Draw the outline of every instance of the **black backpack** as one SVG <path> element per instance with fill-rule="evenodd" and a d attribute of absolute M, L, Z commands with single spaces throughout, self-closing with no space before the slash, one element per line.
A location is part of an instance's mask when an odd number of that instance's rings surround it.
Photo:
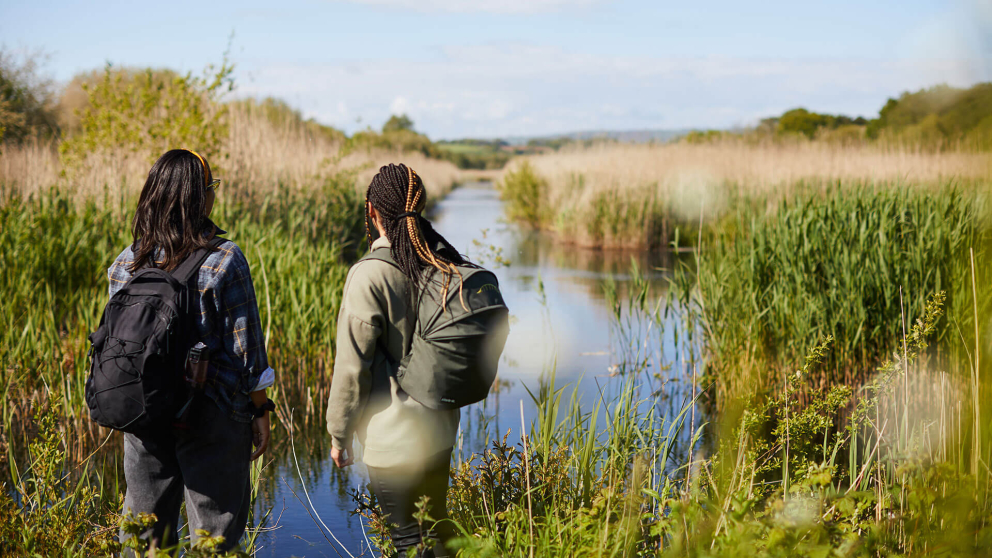
<path fill-rule="evenodd" d="M 112 297 L 105 308 L 98 329 L 90 335 L 91 370 L 85 386 L 85 396 L 92 420 L 103 426 L 130 433 L 171 426 L 188 392 L 184 379 L 186 358 L 197 337 L 196 312 L 191 306 L 197 273 L 204 261 L 225 239 L 216 236 L 206 248 L 195 251 L 171 273 L 155 267 L 141 269 Z"/>
<path fill-rule="evenodd" d="M 498 364 L 509 330 L 509 313 L 499 290 L 497 278 L 491 271 L 471 266 L 457 266 L 461 276 L 452 278 L 446 297 L 442 300 L 443 285 L 436 274 L 419 295 L 415 333 L 410 350 L 398 364 L 396 378 L 401 388 L 416 401 L 431 409 L 444 410 L 459 408 L 486 399 L 495 379 Z M 398 267 L 388 247 L 380 247 L 362 258 L 378 260 Z"/>

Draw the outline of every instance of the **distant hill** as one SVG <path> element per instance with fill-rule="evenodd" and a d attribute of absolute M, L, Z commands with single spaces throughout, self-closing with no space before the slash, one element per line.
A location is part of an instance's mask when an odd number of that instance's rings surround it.
<path fill-rule="evenodd" d="M 539 136 L 514 136 L 503 139 L 509 144 L 516 146 L 536 143 L 545 144 L 562 140 L 585 141 L 603 139 L 617 141 L 623 143 L 647 143 L 652 141 L 664 142 L 676 139 L 689 133 L 691 129 L 679 129 L 673 130 L 661 129 L 653 130 L 648 129 L 644 130 L 603 130 L 581 131 L 551 135 Z"/>
<path fill-rule="evenodd" d="M 604 141 L 627 143 L 665 142 L 676 139 L 688 134 L 691 130 L 643 130 L 615 131 L 602 130 L 598 131 L 584 131 L 544 136 L 516 136 L 507 138 L 489 139 L 470 138 L 451 140 L 440 140 L 434 144 L 444 158 L 450 160 L 462 169 L 501 169 L 512 156 L 540 154 L 558 150 L 565 146 L 586 145 Z"/>

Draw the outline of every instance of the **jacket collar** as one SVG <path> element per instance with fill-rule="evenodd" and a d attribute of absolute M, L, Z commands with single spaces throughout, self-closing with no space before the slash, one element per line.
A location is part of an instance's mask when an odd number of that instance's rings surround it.
<path fill-rule="evenodd" d="M 379 236 L 373 243 L 369 251 L 372 251 L 381 248 L 388 248 L 392 246 L 388 239 L 384 236 Z M 434 251 L 440 253 L 447 255 L 448 250 L 439 240 L 434 247 Z"/>
<path fill-rule="evenodd" d="M 220 236 L 228 233 L 226 230 L 222 229 L 218 226 L 213 221 L 208 218 L 208 224 L 213 227 L 213 236 Z M 209 229 L 211 227 L 208 227 L 208 231 Z"/>
<path fill-rule="evenodd" d="M 379 248 L 387 247 L 391 247 L 389 240 L 385 236 L 381 236 L 375 240 L 371 247 L 371 251 Z"/>

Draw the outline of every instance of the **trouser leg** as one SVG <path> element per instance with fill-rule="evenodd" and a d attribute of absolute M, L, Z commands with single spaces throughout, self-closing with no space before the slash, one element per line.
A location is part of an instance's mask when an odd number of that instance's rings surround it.
<path fill-rule="evenodd" d="M 448 558 L 449 554 L 444 545 L 455 536 L 455 529 L 448 519 L 447 502 L 450 474 L 451 450 L 447 450 L 427 471 L 422 486 L 423 493 L 429 497 L 432 504 L 430 511 L 431 515 L 438 523 L 432 527 L 440 543 L 434 546 L 434 555 L 438 558 Z"/>
<path fill-rule="evenodd" d="M 446 520 L 435 527 L 432 523 L 419 524 L 415 516 L 417 511 L 416 504 L 424 495 L 429 498 L 429 515 L 436 521 L 448 519 L 446 505 L 451 453 L 450 449 L 429 460 L 428 466 L 413 470 L 408 467 L 382 468 L 369 467 L 370 484 L 388 523 L 396 525 L 390 531 L 392 542 L 399 556 L 405 556 L 407 549 L 415 547 L 428 537 L 439 541 L 433 549 L 417 556 L 445 558 L 449 555 L 443 544 L 451 538 L 453 531 Z"/>
<path fill-rule="evenodd" d="M 236 547 L 246 527 L 250 505 L 250 457 L 252 445 L 252 436 L 250 424 L 234 421 L 221 411 L 213 401 L 201 395 L 194 403 L 196 415 L 190 422 L 191 428 L 177 434 L 176 454 L 185 483 L 186 510 L 191 540 L 195 542 L 199 537 L 197 530 L 209 532 L 211 536 L 223 536 L 226 540 L 218 549 L 229 550 Z"/>
<path fill-rule="evenodd" d="M 176 544 L 179 513 L 183 495 L 183 480 L 174 450 L 175 441 L 170 430 L 155 435 L 124 434 L 124 473 L 127 486 L 123 512 L 125 517 L 131 516 L 135 518 L 142 513 L 156 514 L 157 520 L 153 527 L 139 536 L 160 547 Z M 121 529 L 120 542 L 126 541 L 130 536 Z"/>

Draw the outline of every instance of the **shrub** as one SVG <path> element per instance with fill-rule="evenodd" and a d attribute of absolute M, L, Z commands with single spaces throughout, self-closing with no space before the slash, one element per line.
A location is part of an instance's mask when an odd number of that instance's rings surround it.
<path fill-rule="evenodd" d="M 507 216 L 511 219 L 521 221 L 536 227 L 541 226 L 546 213 L 547 195 L 548 185 L 546 180 L 539 176 L 528 161 L 524 161 L 517 169 L 506 173 L 499 187 L 501 192 L 501 198 L 507 202 L 506 207 Z"/>
<path fill-rule="evenodd" d="M 80 116 L 80 131 L 59 145 L 65 164 L 71 169 L 86 164 L 93 154 L 109 153 L 134 155 L 152 161 L 163 152 L 176 147 L 190 147 L 209 157 L 216 156 L 227 133 L 225 118 L 226 108 L 218 102 L 222 94 L 233 89 L 232 65 L 225 60 L 220 67 L 208 66 L 202 77 L 189 73 L 182 75 L 169 71 L 115 69 L 108 64 L 101 79 L 94 83 L 84 83 L 83 88 L 88 96 L 88 104 Z"/>
<path fill-rule="evenodd" d="M 30 138 L 50 138 L 58 134 L 59 128 L 54 108 L 54 91 L 51 81 L 39 75 L 40 55 L 36 54 L 18 57 L 0 48 L 0 140 L 11 142 L 21 142 Z"/>

